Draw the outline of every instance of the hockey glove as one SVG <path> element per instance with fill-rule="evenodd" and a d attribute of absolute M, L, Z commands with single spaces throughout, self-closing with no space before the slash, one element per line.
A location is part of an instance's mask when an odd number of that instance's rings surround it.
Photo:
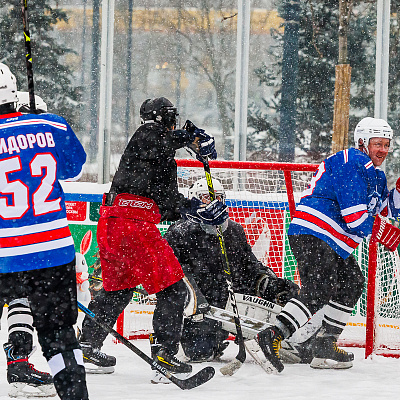
<path fill-rule="evenodd" d="M 186 121 L 182 128 L 183 129 L 190 133 L 194 133 L 195 129 L 198 129 L 191 120 L 187 120 Z"/>
<path fill-rule="evenodd" d="M 266 274 L 262 274 L 257 280 L 256 289 L 256 295 L 281 306 L 283 306 L 293 297 L 298 293 L 299 287 L 293 282 L 289 280 L 276 277 L 270 276 Z"/>
<path fill-rule="evenodd" d="M 215 148 L 215 142 L 214 138 L 207 134 L 206 134 L 204 130 L 197 127 L 189 120 L 187 120 L 182 128 L 193 135 L 193 142 L 198 146 L 198 150 L 195 150 L 196 153 L 202 157 L 196 157 L 202 162 L 201 158 L 209 157 L 211 159 L 217 159 L 217 152 Z M 193 149 L 193 146 L 189 146 Z"/>
<path fill-rule="evenodd" d="M 192 198 L 191 203 L 191 210 L 186 213 L 185 217 L 189 220 L 198 223 L 209 225 L 221 225 L 224 221 L 228 219 L 229 215 L 227 210 L 227 206 L 219 200 L 215 200 L 210 203 L 206 205 L 196 198 Z"/>
<path fill-rule="evenodd" d="M 198 143 L 199 147 L 199 151 L 200 155 L 204 158 L 207 157 L 213 160 L 217 159 L 217 152 L 215 148 L 215 142 L 214 138 L 204 133 L 204 130 L 203 133 L 199 134 L 199 137 L 203 137 L 203 139 L 200 138 Z"/>

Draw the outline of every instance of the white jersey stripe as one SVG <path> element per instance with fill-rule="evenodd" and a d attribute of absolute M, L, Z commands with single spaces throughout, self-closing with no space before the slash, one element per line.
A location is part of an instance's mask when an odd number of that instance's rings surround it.
<path fill-rule="evenodd" d="M 341 214 L 344 216 L 348 215 L 361 211 L 367 210 L 366 204 L 358 204 L 358 205 L 346 208 L 342 210 L 341 209 Z"/>
<path fill-rule="evenodd" d="M 56 122 L 43 119 L 31 119 L 27 120 L 23 120 L 0 124 L 0 129 L 14 128 L 23 126 L 26 127 L 30 125 L 35 125 L 40 124 L 49 125 L 62 130 L 67 131 L 67 126 L 64 124 L 58 123 Z"/>
<path fill-rule="evenodd" d="M 316 217 L 320 219 L 330 225 L 335 231 L 348 237 L 359 243 L 363 240 L 363 239 L 356 235 L 350 234 L 342 229 L 335 221 L 319 211 L 307 206 L 302 205 L 298 205 L 296 209 L 300 211 L 303 211 Z"/>
<path fill-rule="evenodd" d="M 345 149 L 343 152 L 344 159 L 344 163 L 347 163 L 349 159 L 348 153 L 348 149 Z"/>
<path fill-rule="evenodd" d="M 21 236 L 29 234 L 38 233 L 49 231 L 61 228 L 68 226 L 68 222 L 66 218 L 63 218 L 52 221 L 40 224 L 29 225 L 15 228 L 6 228 L 0 230 L 0 238 L 13 237 L 17 236 Z"/>
<path fill-rule="evenodd" d="M 369 161 L 369 162 L 365 164 L 365 168 L 368 169 L 372 167 L 373 165 L 372 161 Z"/>
<path fill-rule="evenodd" d="M 74 244 L 72 236 L 68 237 L 51 241 L 23 246 L 14 247 L 8 248 L 0 248 L 0 258 L 5 257 L 20 256 L 28 254 L 64 248 Z"/>
<path fill-rule="evenodd" d="M 302 226 L 329 237 L 331 239 L 340 247 L 345 251 L 351 253 L 355 250 L 344 242 L 332 235 L 331 233 L 315 224 L 312 223 L 308 221 L 306 221 L 302 219 L 294 218 L 292 221 L 292 223 Z M 358 243 L 361 243 L 362 239 L 363 238 L 358 238 L 358 240 L 355 240 L 354 238 L 352 239 Z"/>
<path fill-rule="evenodd" d="M 366 213 L 361 217 L 355 221 L 347 223 L 348 227 L 351 228 L 355 228 L 360 225 L 368 218 L 368 214 Z"/>

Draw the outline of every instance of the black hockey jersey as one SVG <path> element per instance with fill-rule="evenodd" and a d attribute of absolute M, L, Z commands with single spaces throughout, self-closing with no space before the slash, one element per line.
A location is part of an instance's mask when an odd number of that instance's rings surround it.
<path fill-rule="evenodd" d="M 182 267 L 185 274 L 191 274 L 195 279 L 199 288 L 209 303 L 224 309 L 228 298 L 228 293 L 223 261 L 221 257 L 221 249 L 217 235 L 206 233 L 201 225 L 187 220 L 180 220 L 169 228 L 164 237 L 172 248 Z M 266 268 L 255 256 L 247 240 L 242 226 L 228 218 L 228 225 L 224 233 L 224 239 L 230 268 L 234 291 L 239 293 L 254 294 L 256 282 L 261 273 L 265 273 Z"/>
<path fill-rule="evenodd" d="M 161 220 L 167 220 L 174 221 L 180 218 L 180 208 L 190 208 L 190 201 L 178 192 L 177 175 L 177 166 L 174 158 L 176 151 L 192 142 L 191 134 L 184 130 L 167 130 L 163 125 L 151 122 L 141 125 L 133 135 L 122 156 L 111 186 L 110 192 L 118 193 L 128 193 L 149 198 L 155 201 L 159 208 L 161 215 Z"/>

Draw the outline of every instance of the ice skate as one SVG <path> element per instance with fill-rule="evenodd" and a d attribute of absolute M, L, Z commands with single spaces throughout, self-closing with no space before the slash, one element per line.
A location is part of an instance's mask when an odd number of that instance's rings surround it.
<path fill-rule="evenodd" d="M 352 367 L 353 365 L 354 356 L 353 353 L 347 352 L 337 347 L 335 337 L 331 336 L 324 336 L 322 337 L 317 337 L 315 341 L 314 352 L 314 357 L 310 365 L 312 368 L 319 369 L 347 369 Z"/>
<path fill-rule="evenodd" d="M 313 358 L 312 343 L 307 340 L 306 342 L 302 343 L 293 343 L 284 339 L 281 344 L 281 348 L 279 352 L 279 356 L 284 364 L 298 364 L 296 363 L 305 364 L 310 364 Z M 315 338 L 312 339 L 315 340 Z"/>
<path fill-rule="evenodd" d="M 86 372 L 90 374 L 109 374 L 114 372 L 114 367 L 116 364 L 116 357 L 108 355 L 102 352 L 98 349 L 92 347 L 90 343 L 86 342 L 79 342 L 82 350 L 84 363 Z"/>
<path fill-rule="evenodd" d="M 279 351 L 281 347 L 281 343 L 283 339 L 283 335 L 279 329 L 275 326 L 266 329 L 258 334 L 257 340 L 266 358 L 266 361 L 264 370 L 269 373 L 283 372 L 284 366 L 279 356 Z M 268 369 L 267 363 L 270 364 Z"/>
<path fill-rule="evenodd" d="M 179 360 L 173 355 L 169 353 L 167 349 L 157 343 L 157 340 L 154 334 L 150 334 L 149 338 L 150 342 L 152 358 L 159 364 L 166 368 L 169 372 L 173 373 L 177 378 L 182 379 L 187 378 L 192 371 L 192 366 Z M 167 384 L 171 381 L 162 374 L 156 370 L 153 370 L 153 376 L 151 379 L 151 383 L 158 384 L 160 383 Z"/>
<path fill-rule="evenodd" d="M 7 360 L 7 379 L 10 385 L 10 389 L 8 395 L 13 398 L 22 397 L 29 398 L 36 397 L 49 397 L 56 396 L 56 391 L 53 382 L 52 376 L 48 373 L 40 371 L 34 368 L 33 364 L 28 362 L 28 357 L 17 357 L 13 355 L 14 346 L 10 343 L 5 343 L 4 348 Z"/>

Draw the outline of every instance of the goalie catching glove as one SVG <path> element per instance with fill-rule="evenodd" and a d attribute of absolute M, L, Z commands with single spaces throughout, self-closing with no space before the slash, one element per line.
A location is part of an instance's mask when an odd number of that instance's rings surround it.
<path fill-rule="evenodd" d="M 228 219 L 229 215 L 227 210 L 227 206 L 219 200 L 215 200 L 210 203 L 206 205 L 196 198 L 191 198 L 191 209 L 184 214 L 185 218 L 191 221 L 208 225 L 220 225 Z"/>
<path fill-rule="evenodd" d="M 193 135 L 193 142 L 190 148 L 196 152 L 199 162 L 203 158 L 209 157 L 211 159 L 217 159 L 217 152 L 215 148 L 215 141 L 213 137 L 205 133 L 205 131 L 196 127 L 190 120 L 187 120 L 185 124 L 182 128 Z"/>
<path fill-rule="evenodd" d="M 293 297 L 298 293 L 299 289 L 297 284 L 289 280 L 280 278 L 275 275 L 272 271 L 268 271 L 268 273 L 263 273 L 258 276 L 256 283 L 256 296 L 261 297 L 281 306 L 283 306 Z"/>

